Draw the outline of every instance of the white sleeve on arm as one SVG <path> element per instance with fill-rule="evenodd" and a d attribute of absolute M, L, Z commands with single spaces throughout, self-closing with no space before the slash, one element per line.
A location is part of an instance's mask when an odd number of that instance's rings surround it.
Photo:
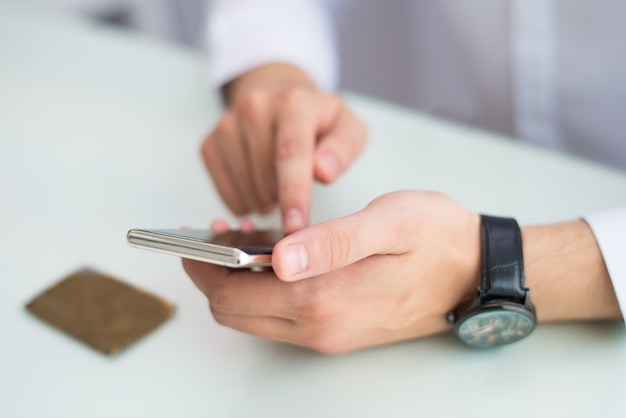
<path fill-rule="evenodd" d="M 584 218 L 591 228 L 602 252 L 622 313 L 622 317 L 626 319 L 626 207 L 624 207 L 588 215 L 587 214 Z"/>
<path fill-rule="evenodd" d="M 274 62 L 286 62 L 297 66 L 310 76 L 320 88 L 328 90 L 336 88 L 338 76 L 338 68 L 334 38 L 334 29 L 333 2 L 328 0 L 211 0 L 207 24 L 208 44 L 211 62 L 211 73 L 210 80 L 213 87 L 218 89 L 230 80 L 255 67 Z"/>

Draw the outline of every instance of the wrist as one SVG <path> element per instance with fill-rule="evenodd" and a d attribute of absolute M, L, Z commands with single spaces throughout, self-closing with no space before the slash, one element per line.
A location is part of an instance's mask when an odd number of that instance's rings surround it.
<path fill-rule="evenodd" d="M 524 227 L 522 233 L 527 286 L 531 291 L 539 321 L 612 319 L 621 317 L 619 307 L 602 255 L 591 230 L 583 220 L 553 225 Z"/>

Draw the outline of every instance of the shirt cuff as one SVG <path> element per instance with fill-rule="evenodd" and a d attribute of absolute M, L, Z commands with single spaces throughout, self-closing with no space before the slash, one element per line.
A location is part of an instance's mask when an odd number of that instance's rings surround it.
<path fill-rule="evenodd" d="M 591 228 L 599 245 L 617 297 L 623 318 L 626 319 L 626 207 L 624 207 L 602 212 L 586 215 L 584 218 Z"/>
<path fill-rule="evenodd" d="M 217 90 L 229 81 L 251 69 L 266 64 L 277 62 L 285 62 L 295 65 L 309 75 L 321 89 L 331 90 L 336 88 L 338 80 L 338 66 L 335 48 L 333 25 L 333 8 L 318 0 L 267 0 L 260 2 L 256 0 L 213 0 L 211 4 L 207 26 L 208 45 L 210 57 L 210 84 Z"/>

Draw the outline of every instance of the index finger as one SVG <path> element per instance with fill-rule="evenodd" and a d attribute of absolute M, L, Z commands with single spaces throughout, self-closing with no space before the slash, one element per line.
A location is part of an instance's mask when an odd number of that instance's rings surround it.
<path fill-rule="evenodd" d="M 278 188 L 278 197 L 284 232 L 291 233 L 308 225 L 313 181 L 313 167 L 314 149 L 317 136 L 315 114 L 312 101 L 308 97 L 306 92 L 290 91 L 285 93 L 277 110 L 276 122 L 275 159 Z"/>

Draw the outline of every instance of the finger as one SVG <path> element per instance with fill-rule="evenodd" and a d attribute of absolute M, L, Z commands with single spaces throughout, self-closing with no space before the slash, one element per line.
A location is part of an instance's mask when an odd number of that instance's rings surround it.
<path fill-rule="evenodd" d="M 364 209 L 346 217 L 318 224 L 288 235 L 275 245 L 272 257 L 273 268 L 279 278 L 286 281 L 292 281 L 314 276 L 338 269 L 375 254 L 399 254 L 407 250 L 407 225 L 402 223 L 408 219 L 402 208 L 410 209 L 410 202 L 397 202 L 392 198 L 387 197 L 384 199 L 378 198 Z M 391 205 L 387 202 L 379 203 L 379 200 L 391 200 Z M 389 213 L 395 214 L 390 218 Z"/>
<path fill-rule="evenodd" d="M 239 110 L 238 115 L 239 125 L 242 132 L 248 159 L 254 196 L 259 205 L 255 209 L 262 213 L 269 213 L 274 207 L 278 198 L 275 167 L 273 161 L 274 153 L 272 133 L 273 125 L 273 112 L 266 95 L 252 93 L 243 98 L 238 106 Z"/>
<path fill-rule="evenodd" d="M 276 123 L 275 156 L 279 203 L 283 224 L 283 229 L 288 233 L 298 230 L 308 225 L 311 194 L 313 182 L 313 152 L 316 136 L 316 125 L 315 116 L 312 112 L 312 106 L 306 93 L 298 90 L 286 92 L 277 110 Z"/>
<path fill-rule="evenodd" d="M 354 160 L 364 148 L 367 140 L 367 129 L 364 123 L 359 120 L 346 108 L 344 108 L 332 126 L 319 140 L 315 152 L 314 171 L 315 178 L 321 182 L 328 183 L 337 179 L 343 172 Z"/>
<path fill-rule="evenodd" d="M 249 334 L 277 341 L 285 342 L 293 344 L 297 344 L 296 332 L 296 328 L 290 320 L 280 318 L 231 314 L 219 312 L 214 312 L 211 308 L 214 319 L 220 324 Z"/>
<path fill-rule="evenodd" d="M 219 219 L 218 220 L 214 220 L 211 224 L 211 230 L 216 233 L 223 233 L 227 232 L 230 228 L 229 224 L 225 220 Z"/>
<path fill-rule="evenodd" d="M 211 230 L 216 233 L 224 233 L 230 230 L 230 226 L 227 221 L 221 219 L 217 219 L 211 222 Z M 253 232 L 256 228 L 254 222 L 248 219 L 241 219 L 239 227 L 241 231 L 246 232 Z"/>
<path fill-rule="evenodd" d="M 227 114 L 222 119 L 213 133 L 206 138 L 201 147 L 201 154 L 215 186 L 218 192 L 226 204 L 236 215 L 241 216 L 249 212 L 249 208 L 246 201 L 240 193 L 232 173 L 226 163 L 226 159 L 221 150 L 218 144 L 223 136 L 229 136 L 234 134 L 234 121 L 232 117 Z"/>
<path fill-rule="evenodd" d="M 256 228 L 254 222 L 248 219 L 242 219 L 240 223 L 240 230 L 244 232 L 251 232 L 255 230 Z"/>
<path fill-rule="evenodd" d="M 248 270 L 236 270 L 188 259 L 183 259 L 183 267 L 194 283 L 209 299 L 213 310 L 225 314 L 260 316 L 269 316 L 287 319 L 295 319 L 297 315 L 297 301 L 289 284 L 277 279 L 273 272 L 252 272 Z"/>
<path fill-rule="evenodd" d="M 246 142 L 238 120 L 233 116 L 234 121 L 230 131 L 225 132 L 223 131 L 218 134 L 216 143 L 224 162 L 223 163 L 228 171 L 235 186 L 235 190 L 240 199 L 244 201 L 248 210 L 246 213 L 256 210 L 258 206 L 252 182 L 252 175 L 250 171 Z"/>

